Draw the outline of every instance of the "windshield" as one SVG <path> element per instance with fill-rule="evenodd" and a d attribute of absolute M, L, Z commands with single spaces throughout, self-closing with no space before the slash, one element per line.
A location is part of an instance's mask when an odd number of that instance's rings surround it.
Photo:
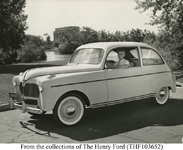
<path fill-rule="evenodd" d="M 89 48 L 85 49 L 76 50 L 73 54 L 69 62 L 69 63 L 80 64 L 99 64 L 101 62 L 104 52 L 102 49 L 92 48 L 89 49 Z"/>

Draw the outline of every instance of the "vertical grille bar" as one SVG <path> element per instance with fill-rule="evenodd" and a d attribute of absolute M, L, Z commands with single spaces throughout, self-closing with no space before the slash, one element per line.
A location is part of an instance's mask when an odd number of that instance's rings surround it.
<path fill-rule="evenodd" d="M 23 94 L 23 88 L 22 83 L 21 81 L 19 87 L 21 94 Z"/>

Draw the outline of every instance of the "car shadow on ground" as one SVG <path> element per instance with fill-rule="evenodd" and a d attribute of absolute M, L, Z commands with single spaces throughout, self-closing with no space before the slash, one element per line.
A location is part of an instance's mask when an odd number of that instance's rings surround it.
<path fill-rule="evenodd" d="M 115 135 L 124 133 L 135 130 L 151 126 L 170 126 L 183 125 L 183 118 L 182 120 L 183 112 L 183 100 L 170 99 L 166 105 L 158 107 L 153 105 L 149 99 L 144 99 L 144 100 L 127 103 L 117 105 L 113 106 L 94 109 L 87 109 L 84 117 L 82 121 L 78 124 L 74 126 L 70 127 L 63 127 L 58 125 L 54 120 L 52 114 L 46 114 L 41 117 L 34 117 L 32 116 L 28 122 L 29 124 L 34 125 L 36 130 L 47 132 L 50 136 L 53 132 L 59 137 L 59 135 L 67 137 L 77 141 L 84 141 L 107 137 Z"/>

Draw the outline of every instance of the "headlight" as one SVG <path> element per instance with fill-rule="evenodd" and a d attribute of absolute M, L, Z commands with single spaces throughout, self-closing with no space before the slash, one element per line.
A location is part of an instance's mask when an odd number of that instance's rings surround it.
<path fill-rule="evenodd" d="M 19 75 L 22 76 L 23 74 L 23 72 L 20 72 Z"/>
<path fill-rule="evenodd" d="M 39 81 L 38 84 L 38 88 L 41 93 L 43 90 L 43 85 L 41 81 Z"/>
<path fill-rule="evenodd" d="M 17 85 L 17 82 L 15 78 L 13 78 L 12 83 L 14 87 Z"/>

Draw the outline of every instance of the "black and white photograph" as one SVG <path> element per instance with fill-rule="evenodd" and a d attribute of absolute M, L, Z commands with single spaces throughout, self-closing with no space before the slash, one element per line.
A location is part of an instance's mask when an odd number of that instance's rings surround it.
<path fill-rule="evenodd" d="M 178 149 L 183 149 L 183 31 L 183 0 L 0 0 L 0 119 L 0 148 L 4 149 L 11 145 L 10 149 L 68 149 L 104 150 L 157 149 L 165 150 L 169 148 Z"/>

